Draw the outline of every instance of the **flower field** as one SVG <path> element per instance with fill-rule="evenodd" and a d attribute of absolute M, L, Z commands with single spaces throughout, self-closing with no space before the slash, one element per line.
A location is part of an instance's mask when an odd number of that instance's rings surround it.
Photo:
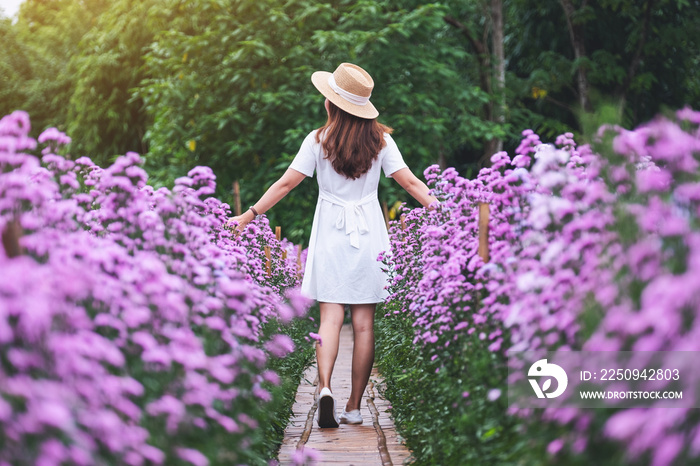
<path fill-rule="evenodd" d="M 0 256 L 0 465 L 118 464 L 265 464 L 274 454 L 302 370 L 313 355 L 308 335 L 314 324 L 307 316 L 310 304 L 296 293 L 303 259 L 287 240 L 277 241 L 265 219 L 256 221 L 240 236 L 225 227 L 230 208 L 213 197 L 215 178 L 211 169 L 199 166 L 177 180 L 173 189 L 149 187 L 140 156 L 130 152 L 103 169 L 84 156 L 72 161 L 62 148 L 71 139 L 52 128 L 35 140 L 29 138 L 29 116 L 21 111 L 0 119 L 0 229 L 3 246 Z"/>
<path fill-rule="evenodd" d="M 391 294 L 378 325 L 378 359 L 396 420 L 419 464 L 647 464 L 660 465 L 700 463 L 700 414 L 690 406 L 697 403 L 698 371 L 689 370 L 682 382 L 685 403 L 678 408 L 588 409 L 557 407 L 535 410 L 507 409 L 508 350 L 667 351 L 700 351 L 700 114 L 687 108 L 668 118 L 660 117 L 632 131 L 616 127 L 602 127 L 591 144 L 578 145 L 568 133 L 546 146 L 533 131 L 525 131 L 515 155 L 494 154 L 491 168 L 481 170 L 476 180 L 463 179 L 452 169 L 429 168 L 425 174 L 442 203 L 437 210 L 406 210 L 403 223 L 395 222 L 391 231 L 393 254 L 382 258 L 392 274 Z M 478 203 L 490 204 L 490 260 L 486 264 L 478 254 Z"/>
<path fill-rule="evenodd" d="M 407 209 L 391 229 L 392 251 L 380 257 L 391 274 L 390 295 L 377 322 L 377 364 L 385 380 L 382 389 L 417 464 L 468 464 L 667 465 L 700 463 L 700 415 L 696 409 L 700 374 L 688 366 L 680 385 L 685 397 L 679 407 L 585 409 L 554 404 L 545 409 L 508 408 L 508 351 L 666 351 L 700 351 L 700 114 L 687 108 L 629 131 L 618 127 L 602 127 L 589 144 L 579 145 L 568 132 L 549 145 L 528 129 L 513 157 L 502 151 L 474 180 L 464 179 L 453 169 L 428 168 L 425 175 L 441 203 L 435 210 Z M 301 373 L 313 356 L 314 319 L 309 314 L 310 303 L 297 293 L 306 254 L 285 239 L 277 240 L 265 218 L 254 221 L 240 235 L 225 226 L 231 208 L 214 197 L 215 175 L 208 167 L 195 167 L 171 189 L 149 187 L 140 156 L 130 152 L 103 169 L 84 156 L 73 161 L 64 148 L 71 139 L 52 128 L 35 140 L 29 138 L 29 115 L 18 111 L 0 120 L 0 442 L 0 465 L 121 464 L 266 464 L 273 459 Z M 479 205 L 490 205 L 489 261 L 477 254 Z"/>

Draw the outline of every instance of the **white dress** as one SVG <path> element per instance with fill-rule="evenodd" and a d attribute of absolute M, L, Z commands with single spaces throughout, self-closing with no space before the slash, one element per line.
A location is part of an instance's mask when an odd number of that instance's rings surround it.
<path fill-rule="evenodd" d="M 380 177 L 380 168 L 388 178 L 397 170 L 407 167 L 396 144 L 388 133 L 384 135 L 386 143 L 369 171 L 357 179 L 351 180 L 336 172 L 329 161 L 325 159 L 321 144 L 316 142 L 316 130 L 306 137 L 290 168 L 311 177 L 316 169 L 319 188 L 319 195 L 313 222 L 301 292 L 304 296 L 322 302 L 350 304 L 379 303 L 389 295 L 385 289 L 387 278 L 377 258 L 380 252 L 389 250 L 390 244 L 385 222 L 377 196 L 377 189 Z"/>

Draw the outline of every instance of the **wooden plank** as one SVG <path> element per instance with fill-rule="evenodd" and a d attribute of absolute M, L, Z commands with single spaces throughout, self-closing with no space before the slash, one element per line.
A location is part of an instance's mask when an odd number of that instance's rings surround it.
<path fill-rule="evenodd" d="M 319 429 L 314 419 L 308 416 L 315 414 L 316 378 L 317 370 L 313 365 L 305 373 L 300 383 L 293 408 L 295 424 L 287 427 L 283 444 L 280 449 L 278 459 L 281 465 L 289 465 L 295 450 L 292 446 L 313 448 L 323 456 L 318 465 L 374 465 L 401 464 L 405 459 L 410 457 L 410 453 L 402 443 L 387 412 L 389 403 L 379 395 L 375 386 L 381 382 L 381 377 L 374 367 L 361 407 L 364 423 L 360 425 L 342 425 L 334 429 Z M 333 394 L 336 400 L 336 408 L 339 413 L 350 394 L 351 384 L 352 334 L 351 326 L 345 325 L 341 331 L 338 357 L 334 369 L 332 383 Z M 385 435 L 384 459 L 380 453 L 378 429 Z M 371 415 L 370 402 L 376 409 L 376 419 Z M 307 422 L 302 430 L 302 421 Z"/>

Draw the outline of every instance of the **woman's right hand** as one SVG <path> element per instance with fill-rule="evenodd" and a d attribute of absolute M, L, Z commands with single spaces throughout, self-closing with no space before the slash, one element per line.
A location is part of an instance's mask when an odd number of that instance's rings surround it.
<path fill-rule="evenodd" d="M 230 218 L 226 223 L 226 227 L 235 228 L 238 232 L 242 232 L 250 221 L 253 220 L 249 216 L 250 211 L 244 212 L 244 214 Z"/>

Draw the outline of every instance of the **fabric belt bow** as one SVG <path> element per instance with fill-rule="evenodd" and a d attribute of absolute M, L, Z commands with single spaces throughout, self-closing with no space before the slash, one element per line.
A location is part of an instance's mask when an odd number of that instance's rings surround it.
<path fill-rule="evenodd" d="M 345 201 L 325 191 L 319 191 L 319 198 L 325 200 L 342 208 L 335 221 L 335 227 L 341 230 L 345 228 L 345 233 L 350 236 L 350 242 L 352 247 L 359 249 L 359 235 L 369 233 L 369 228 L 365 216 L 363 206 L 377 199 L 377 195 L 376 191 L 356 202 Z"/>

